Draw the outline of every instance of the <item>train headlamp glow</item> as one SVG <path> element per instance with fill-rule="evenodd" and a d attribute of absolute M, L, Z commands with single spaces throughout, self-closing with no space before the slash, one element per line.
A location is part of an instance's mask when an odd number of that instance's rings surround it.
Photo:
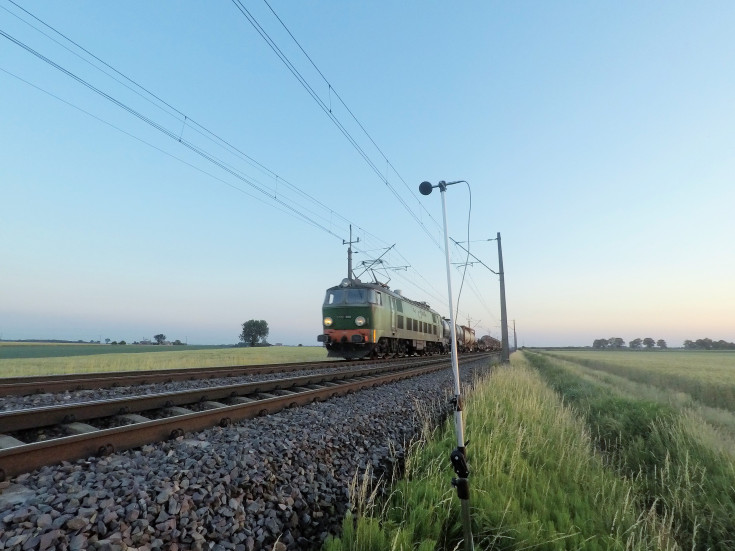
<path fill-rule="evenodd" d="M 330 327 L 332 325 L 333 321 L 331 317 L 325 317 L 323 321 L 323 323 L 326 327 Z"/>
<path fill-rule="evenodd" d="M 366 322 L 366 320 L 363 316 L 359 316 L 355 318 L 355 324 L 359 327 L 363 326 Z"/>

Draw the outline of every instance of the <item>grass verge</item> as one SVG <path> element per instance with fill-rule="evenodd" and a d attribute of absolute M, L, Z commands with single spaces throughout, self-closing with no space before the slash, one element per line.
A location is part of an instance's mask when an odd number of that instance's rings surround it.
<path fill-rule="evenodd" d="M 477 549 L 521 550 L 526 549 L 549 550 L 576 549 L 595 550 L 656 549 L 678 549 L 671 535 L 671 517 L 660 516 L 655 509 L 640 509 L 633 482 L 608 469 L 597 452 L 585 425 L 542 380 L 538 373 L 529 367 L 521 354 L 515 354 L 510 367 L 497 369 L 491 377 L 478 383 L 466 402 L 467 432 L 474 542 Z M 325 541 L 324 549 L 328 551 L 355 550 L 448 550 L 462 548 L 462 528 L 459 517 L 459 501 L 450 483 L 453 475 L 448 456 L 455 444 L 452 423 L 447 423 L 412 446 L 405 461 L 405 473 L 383 501 L 367 495 L 344 521 L 342 535 Z"/>

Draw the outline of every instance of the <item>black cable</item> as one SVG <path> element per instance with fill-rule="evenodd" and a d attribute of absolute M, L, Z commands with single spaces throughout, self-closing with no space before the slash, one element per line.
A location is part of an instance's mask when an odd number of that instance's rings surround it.
<path fill-rule="evenodd" d="M 244 194 L 289 215 L 303 220 L 313 226 L 341 239 L 341 238 L 323 225 L 310 218 L 254 183 L 235 169 L 186 140 L 181 139 L 181 133 L 176 134 L 95 87 L 6 33 L 2 32 L 5 37 L 91 90 L 107 99 L 201 156 L 259 191 L 275 203 L 269 203 L 237 186 L 152 144 L 25 80 L 20 77 L 2 69 L 5 73 L 70 106 L 140 142 L 151 147 Z M 48 24 L 12 0 L 8 0 L 19 9 L 134 85 L 182 117 L 184 124 L 195 125 L 211 137 L 206 136 L 196 128 L 190 127 L 196 132 L 214 143 L 222 144 L 240 156 L 248 163 L 287 185 L 290 189 L 313 202 L 343 221 L 350 223 L 364 235 L 385 245 L 383 241 L 360 226 L 351 222 L 345 217 L 322 203 L 243 152 L 226 140 L 209 130 L 169 103 L 91 52 L 52 26 Z M 17 15 L 3 8 L 6 11 L 93 67 L 127 88 L 158 108 L 167 111 L 118 79 L 106 72 Z M 427 283 L 432 284 L 417 271 L 417 275 Z M 405 208 L 416 218 L 408 206 L 397 196 L 403 203 Z M 335 119 L 335 123 L 339 128 L 342 124 Z M 373 169 L 382 177 L 374 164 Z M 410 263 L 396 250 L 406 263 Z M 421 291 L 426 292 L 423 288 L 417 286 Z"/>
<path fill-rule="evenodd" d="M 441 229 L 441 225 L 435 220 L 421 202 L 420 202 L 412 189 L 398 172 L 378 145 L 373 139 L 364 126 L 354 114 L 315 63 L 271 6 L 267 0 L 263 0 L 264 2 L 298 47 L 329 87 L 330 95 L 330 103 L 331 101 L 331 92 L 333 92 L 340 102 L 367 137 L 396 175 L 400 178 L 404 185 L 420 206 L 435 224 L 437 228 Z M 331 114 L 331 104 L 329 110 Z"/>
<path fill-rule="evenodd" d="M 211 131 L 133 79 L 129 77 L 57 29 L 47 23 L 12 0 L 7 0 L 12 4 L 40 23 L 72 44 L 141 90 L 172 110 L 183 118 L 183 124 L 189 123 L 195 125 L 211 137 L 208 137 L 196 128 L 191 128 L 196 132 L 214 143 L 223 144 L 251 165 L 266 173 L 271 177 L 286 184 L 289 188 L 328 211 L 339 216 L 345 222 L 349 223 L 349 221 L 313 197 L 277 174 L 221 137 Z M 25 23 L 86 63 L 99 70 L 137 95 L 168 114 L 173 115 L 133 88 L 96 66 L 86 59 L 42 31 L 3 7 L 2 9 Z"/>
<path fill-rule="evenodd" d="M 468 241 L 467 254 L 465 262 L 463 274 L 457 298 L 457 302 L 455 320 L 458 319 L 459 305 L 468 265 L 469 261 L 470 251 L 470 223 L 471 217 L 472 201 L 471 188 L 468 182 L 464 181 L 468 188 L 469 196 L 469 203 L 467 225 L 467 239 Z"/>
<path fill-rule="evenodd" d="M 7 0 L 12 4 L 40 23 L 65 39 L 119 75 L 147 93 L 180 115 L 185 116 L 182 112 L 177 109 L 155 94 L 122 73 L 67 36 L 42 20 L 12 0 Z M 49 39 L 53 40 L 52 38 L 45 34 Z M 58 45 L 64 46 L 57 42 Z M 71 52 L 68 48 L 64 48 Z"/>
<path fill-rule="evenodd" d="M 268 203 L 261 198 L 229 182 L 179 157 L 158 147 L 143 139 L 119 127 L 52 93 L 40 87 L 7 70 L 0 67 L 0 71 L 41 92 L 72 108 L 77 110 L 94 119 L 147 146 L 188 166 L 193 169 L 214 179 L 233 189 L 242 193 L 255 200 L 272 207 L 292 217 L 292 214 L 282 209 L 277 205 L 273 205 Z"/>
<path fill-rule="evenodd" d="M 100 58 L 33 14 L 19 6 L 23 11 L 91 56 L 130 82 L 175 111 L 183 115 L 185 121 L 195 124 L 216 139 L 220 144 L 224 144 L 247 160 L 261 169 L 275 179 L 281 181 L 294 191 L 318 205 L 344 222 L 350 224 L 375 240 L 384 244 L 384 242 L 363 228 L 327 206 L 260 163 L 237 148 L 224 139 L 210 131 L 198 123 L 140 84 L 128 77 Z M 129 136 L 182 162 L 253 198 L 257 199 L 265 204 L 268 204 L 255 196 L 246 192 L 240 188 L 229 183 L 147 142 L 92 114 L 29 82 L 14 74 L 4 71 L 8 74 L 64 103 L 124 133 Z M 21 20 L 54 42 L 72 53 L 96 69 L 100 69 L 62 44 L 29 23 Z M 145 99 L 157 107 L 161 108 L 119 80 L 111 77 L 117 82 Z M 274 205 L 270 204 L 282 212 L 288 213 Z M 18 16 L 4 8 L 7 12 L 16 17 Z M 259 190 L 270 198 L 270 194 Z M 169 133 L 170 137 L 174 138 L 173 133 Z M 304 218 L 299 212 L 299 218 Z M 318 223 L 316 226 L 323 229 Z M 175 139 L 180 140 L 180 135 Z M 335 233 L 329 232 L 332 236 Z M 303 209 L 303 205 L 299 207 Z"/>
<path fill-rule="evenodd" d="M 406 211 L 410 214 L 436 246 L 441 249 L 439 243 L 405 201 L 380 171 L 364 150 L 360 146 L 354 138 L 331 111 L 287 57 L 244 5 L 240 0 L 232 0 L 234 4 L 253 27 L 309 94 L 323 111 L 332 121 L 360 155 L 403 206 Z"/>
<path fill-rule="evenodd" d="M 306 216 L 289 205 L 251 183 L 247 178 L 235 173 L 235 169 L 228 166 L 212 156 L 204 157 L 259 191 L 277 204 L 269 203 L 237 186 L 210 173 L 138 137 L 103 119 L 4 69 L 0 68 L 5 73 L 73 108 L 166 155 L 177 160 L 198 171 L 244 194 L 265 204 L 269 204 L 278 210 L 293 217 L 301 219 L 335 237 L 342 238 L 323 225 Z M 1 34 L 58 69 L 112 101 L 115 99 L 101 92 L 82 79 L 62 68 L 44 56 L 0 30 Z M 185 140 L 180 140 L 178 136 L 159 125 L 157 128 L 173 139 L 203 156 L 203 152 Z M 357 224 L 352 223 L 353 227 L 363 233 L 363 239 L 366 235 L 373 240 L 384 243 L 382 240 Z M 328 209 L 333 214 L 347 222 L 351 222 L 335 211 Z M 140 115 L 132 110 L 128 110 L 133 114 Z M 299 207 L 303 209 L 303 204 Z"/>
<path fill-rule="evenodd" d="M 269 194 L 262 188 L 203 150 L 185 140 L 180 139 L 177 135 L 151 119 L 94 86 L 90 83 L 59 65 L 27 45 L 0 29 L 0 35 L 9 40 L 68 76 L 142 121 L 156 129 L 222 169 L 244 182 L 289 210 L 335 237 L 342 239 L 330 230 L 317 222 L 309 218 L 300 211 L 281 200 Z"/>

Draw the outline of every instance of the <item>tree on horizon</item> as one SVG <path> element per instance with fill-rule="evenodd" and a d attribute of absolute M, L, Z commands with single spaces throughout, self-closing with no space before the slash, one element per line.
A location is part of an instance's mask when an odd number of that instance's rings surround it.
<path fill-rule="evenodd" d="M 241 342 L 249 344 L 249 346 L 253 347 L 257 345 L 258 341 L 262 341 L 262 344 L 265 344 L 265 340 L 269 333 L 268 323 L 264 320 L 256 320 L 252 319 L 242 323 L 242 331 L 239 337 Z"/>

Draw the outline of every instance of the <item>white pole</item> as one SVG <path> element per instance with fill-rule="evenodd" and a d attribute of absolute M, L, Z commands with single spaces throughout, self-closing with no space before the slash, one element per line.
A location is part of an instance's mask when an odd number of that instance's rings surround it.
<path fill-rule="evenodd" d="M 464 546 L 466 551 L 473 551 L 474 547 L 471 526 L 471 519 L 469 499 L 469 486 L 467 478 L 469 474 L 466 461 L 466 455 L 463 416 L 463 407 L 461 396 L 460 378 L 457 355 L 457 343 L 451 282 L 451 276 L 445 194 L 447 185 L 445 181 L 441 181 L 438 185 L 441 193 L 442 202 L 448 297 L 450 313 L 451 337 L 451 359 L 454 378 L 454 385 L 455 403 L 454 418 L 457 447 L 450 456 L 454 470 L 458 477 L 452 480 L 452 484 L 456 487 L 461 506 L 461 513 L 464 535 Z"/>
<path fill-rule="evenodd" d="M 448 233 L 445 194 L 447 185 L 440 181 L 439 188 L 441 193 L 443 216 L 446 265 L 448 296 L 448 301 L 450 313 L 451 337 L 451 360 L 454 379 L 454 393 L 456 402 L 456 406 L 454 414 L 455 426 L 458 447 L 464 452 L 465 443 L 462 410 L 460 380 L 457 353 L 456 327 L 455 323 L 451 279 Z"/>

